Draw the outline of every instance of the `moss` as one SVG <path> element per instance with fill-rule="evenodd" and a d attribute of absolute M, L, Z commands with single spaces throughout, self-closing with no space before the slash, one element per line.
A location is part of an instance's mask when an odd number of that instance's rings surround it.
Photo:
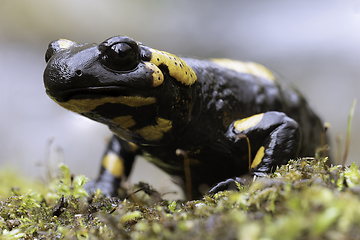
<path fill-rule="evenodd" d="M 161 199 L 156 191 L 148 187 L 143 187 L 144 191 L 151 195 L 146 201 L 137 198 L 136 203 L 131 200 L 121 200 L 117 198 L 103 198 L 99 192 L 90 199 L 82 188 L 87 179 L 81 176 L 72 177 L 69 170 L 65 165 L 61 166 L 61 177 L 48 184 L 46 193 L 36 189 L 44 189 L 44 186 L 22 193 L 27 185 L 21 186 L 18 191 L 0 201 L 0 239 L 151 239 L 280 239 L 356 239 L 360 234 L 360 169 L 354 164 L 344 168 L 338 166 L 328 167 L 325 159 L 304 158 L 292 161 L 278 169 L 267 177 L 255 179 L 247 186 L 239 186 L 239 191 L 230 191 L 220 192 L 212 196 L 206 196 L 201 200 L 184 202 L 178 201 L 169 202 Z"/>

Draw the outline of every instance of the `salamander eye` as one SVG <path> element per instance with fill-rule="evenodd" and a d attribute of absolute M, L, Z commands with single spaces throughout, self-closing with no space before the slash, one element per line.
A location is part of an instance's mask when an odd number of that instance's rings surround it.
<path fill-rule="evenodd" d="M 116 43 L 109 47 L 103 54 L 102 59 L 102 63 L 107 67 L 114 70 L 119 71 L 123 71 L 130 70 L 135 68 L 139 62 L 139 58 L 137 53 L 129 44 L 125 43 Z"/>

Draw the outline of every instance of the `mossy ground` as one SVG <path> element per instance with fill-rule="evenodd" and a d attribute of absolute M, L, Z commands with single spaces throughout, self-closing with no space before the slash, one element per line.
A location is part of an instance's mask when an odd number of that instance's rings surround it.
<path fill-rule="evenodd" d="M 72 179 L 69 169 L 64 165 L 60 167 L 62 176 L 45 186 L 39 183 L 31 184 L 26 180 L 4 174 L 0 175 L 1 194 L 0 209 L 0 239 L 147 239 L 260 239 L 360 239 L 360 169 L 354 164 L 343 169 L 341 166 L 328 167 L 325 159 L 316 159 L 304 158 L 290 161 L 268 177 L 256 179 L 247 186 L 239 186 L 239 191 L 221 192 L 213 196 L 206 196 L 200 201 L 174 201 L 158 200 L 157 193 L 150 189 L 148 193 L 155 193 L 146 198 L 136 201 L 113 198 L 104 198 L 98 193 L 92 198 L 87 197 L 83 187 L 86 177 L 78 176 Z"/>

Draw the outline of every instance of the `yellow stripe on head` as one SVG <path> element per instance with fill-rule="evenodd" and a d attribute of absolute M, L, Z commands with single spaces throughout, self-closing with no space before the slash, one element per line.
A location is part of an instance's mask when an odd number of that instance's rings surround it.
<path fill-rule="evenodd" d="M 59 102 L 54 99 L 59 105 L 65 108 L 74 112 L 81 113 L 89 112 L 89 111 L 93 110 L 97 107 L 102 105 L 106 103 L 117 103 L 126 105 L 132 107 L 137 107 L 149 105 L 156 103 L 156 99 L 154 97 L 150 97 L 132 96 L 120 96 L 116 97 L 108 97 L 89 99 L 70 99 L 69 101 L 65 102 Z"/>
<path fill-rule="evenodd" d="M 252 75 L 264 78 L 273 81 L 275 80 L 275 77 L 271 71 L 264 66 L 260 64 L 252 62 L 245 62 L 228 59 L 210 59 L 214 62 L 223 67 L 242 73 L 252 74 Z"/>
<path fill-rule="evenodd" d="M 153 76 L 153 87 L 156 87 L 163 83 L 164 80 L 164 76 L 161 71 L 154 63 L 146 62 L 145 65 L 150 69 L 153 71 L 152 78 Z"/>
<path fill-rule="evenodd" d="M 127 116 L 123 116 L 117 117 L 113 119 L 112 118 L 112 123 L 113 122 L 120 126 L 121 128 L 126 129 L 131 127 L 135 125 L 136 123 L 134 119 L 133 119 L 131 115 L 125 115 Z"/>
<path fill-rule="evenodd" d="M 157 125 L 153 125 L 147 126 L 143 128 L 136 130 L 135 133 L 140 135 L 146 140 L 150 141 L 154 141 L 162 139 L 164 133 L 170 131 L 172 128 L 172 121 L 170 120 L 165 119 L 161 118 L 157 118 L 156 123 L 157 121 Z"/>
<path fill-rule="evenodd" d="M 255 126 L 256 125 L 262 120 L 264 114 L 262 113 L 260 114 L 254 115 L 250 117 L 239 120 L 234 122 L 234 125 L 235 129 L 241 132 Z"/>
<path fill-rule="evenodd" d="M 196 82 L 197 78 L 197 77 L 195 73 L 190 66 L 189 66 L 180 58 L 174 55 L 164 51 L 154 50 L 156 49 L 151 49 L 152 55 L 150 61 L 152 63 L 156 65 L 156 66 L 160 66 L 162 64 L 166 65 L 168 68 L 170 76 L 174 78 L 178 81 L 185 85 L 190 86 Z"/>

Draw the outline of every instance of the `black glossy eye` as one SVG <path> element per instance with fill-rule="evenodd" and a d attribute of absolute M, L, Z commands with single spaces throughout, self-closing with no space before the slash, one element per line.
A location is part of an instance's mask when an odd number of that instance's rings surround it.
<path fill-rule="evenodd" d="M 103 53 L 102 60 L 103 64 L 107 67 L 114 70 L 119 71 L 123 71 L 130 70 L 135 68 L 139 62 L 138 60 L 139 58 L 137 53 L 129 44 L 125 43 L 116 43 L 111 46 Z"/>

